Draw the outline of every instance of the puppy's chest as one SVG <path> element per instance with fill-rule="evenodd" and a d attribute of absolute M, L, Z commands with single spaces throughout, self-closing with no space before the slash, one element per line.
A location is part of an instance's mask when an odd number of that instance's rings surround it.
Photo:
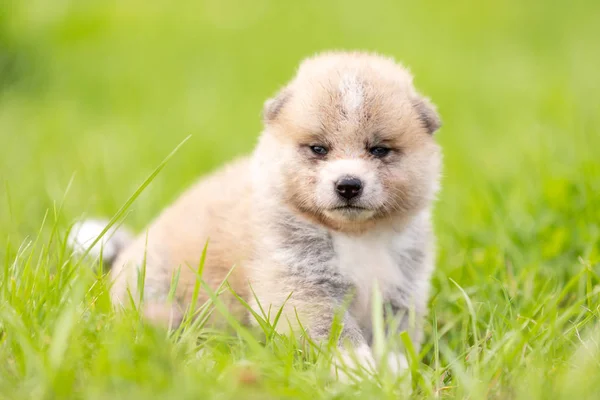
<path fill-rule="evenodd" d="M 385 300 L 395 288 L 403 286 L 404 278 L 398 259 L 399 243 L 398 238 L 391 235 L 380 234 L 355 237 L 343 235 L 334 235 L 332 239 L 335 256 L 334 260 L 335 266 L 341 275 L 355 287 L 355 295 L 352 309 L 359 319 L 370 319 L 371 301 L 375 284 L 379 288 Z"/>

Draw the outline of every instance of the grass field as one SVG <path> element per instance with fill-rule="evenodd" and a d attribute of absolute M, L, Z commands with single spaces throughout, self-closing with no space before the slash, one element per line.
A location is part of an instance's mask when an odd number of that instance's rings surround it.
<path fill-rule="evenodd" d="M 188 135 L 192 135 L 127 211 L 125 223 L 138 230 L 201 174 L 251 149 L 260 130 L 261 103 L 291 76 L 300 59 L 319 50 L 335 48 L 375 50 L 401 59 L 415 73 L 417 86 L 437 103 L 445 124 L 438 137 L 445 154 L 445 175 L 435 217 L 440 246 L 423 352 L 412 359 L 413 391 L 416 398 L 521 399 L 600 399 L 600 2 L 593 0 L 475 2 L 469 1 L 316 1 L 288 2 L 271 0 L 107 1 L 1 0 L 0 13 L 0 399 L 210 398 L 223 399 L 329 398 L 396 399 L 406 393 L 389 376 L 350 387 L 327 382 L 327 372 L 314 357 L 303 358 L 294 343 L 277 336 L 266 341 L 247 332 L 209 335 L 198 326 L 174 336 L 144 325 L 134 309 L 115 314 L 105 289 L 108 282 L 88 265 L 71 262 L 63 239 L 71 224 L 84 216 L 113 216 L 161 161 Z"/>

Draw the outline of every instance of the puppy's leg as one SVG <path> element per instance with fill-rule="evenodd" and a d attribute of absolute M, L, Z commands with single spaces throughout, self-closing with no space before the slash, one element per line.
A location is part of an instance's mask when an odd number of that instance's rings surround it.
<path fill-rule="evenodd" d="M 111 272 L 112 283 L 111 294 L 113 302 L 117 305 L 127 306 L 131 298 L 137 305 L 142 300 L 142 312 L 147 320 L 157 325 L 175 327 L 182 321 L 183 311 L 177 301 L 169 301 L 168 297 L 171 290 L 172 277 L 173 273 L 164 257 L 165 251 L 157 242 L 147 246 L 145 241 L 139 240 L 120 254 L 114 263 Z"/>
<path fill-rule="evenodd" d="M 403 272 L 403 278 L 393 286 L 386 288 L 384 296 L 384 313 L 389 344 L 395 345 L 388 357 L 387 362 L 388 370 L 396 375 L 407 375 L 408 361 L 399 337 L 402 332 L 407 332 L 416 352 L 419 352 L 423 337 L 423 325 L 428 309 L 427 305 L 429 297 L 431 271 L 434 269 L 433 249 L 427 239 L 415 241 L 415 247 L 402 248 L 397 255 L 398 266 Z"/>
<path fill-rule="evenodd" d="M 408 332 L 409 336 L 416 351 L 419 350 L 422 337 L 422 323 L 423 317 L 422 307 L 415 307 L 414 302 L 408 304 L 404 301 L 406 296 L 397 296 L 399 297 L 389 299 L 384 305 L 384 311 L 387 341 L 395 346 L 399 345 L 399 335 L 403 332 Z M 386 363 L 389 371 L 395 375 L 400 375 L 405 373 L 408 368 L 408 361 L 404 353 L 398 347 L 394 347 L 387 355 Z"/>
<path fill-rule="evenodd" d="M 260 303 L 260 307 L 254 301 L 253 308 L 260 313 L 260 308 L 269 313 L 271 321 L 281 308 L 282 316 L 274 328 L 280 333 L 285 334 L 289 333 L 290 329 L 296 333 L 306 333 L 310 339 L 318 344 L 323 344 L 329 340 L 336 315 L 342 311 L 342 306 L 346 290 L 340 287 L 339 283 L 324 278 L 309 280 L 298 277 L 288 276 L 277 281 L 264 278 L 257 282 L 257 286 L 253 288 Z M 375 361 L 371 350 L 358 323 L 349 313 L 345 311 L 341 319 L 341 330 L 338 345 L 339 354 L 333 359 L 332 372 L 344 381 L 349 379 L 343 370 L 354 370 L 362 368 L 372 371 L 375 366 Z"/>

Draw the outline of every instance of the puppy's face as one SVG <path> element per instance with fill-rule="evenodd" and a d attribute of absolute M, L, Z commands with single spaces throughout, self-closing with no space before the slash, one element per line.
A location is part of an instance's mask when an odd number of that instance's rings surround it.
<path fill-rule="evenodd" d="M 262 149 L 270 152 L 271 172 L 277 175 L 277 192 L 283 201 L 298 212 L 331 228 L 343 231 L 363 230 L 379 221 L 399 216 L 411 215 L 429 204 L 435 194 L 440 164 L 439 150 L 432 137 L 439 124 L 434 108 L 414 91 L 408 73 L 392 62 L 375 56 L 361 56 L 348 60 L 339 55 L 332 60 L 325 57 L 310 60 L 303 65 L 294 81 L 266 106 L 265 115 L 266 129 L 262 139 Z"/>

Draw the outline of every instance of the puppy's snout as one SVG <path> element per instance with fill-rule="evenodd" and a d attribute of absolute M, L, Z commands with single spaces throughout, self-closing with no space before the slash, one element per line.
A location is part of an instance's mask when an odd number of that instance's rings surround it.
<path fill-rule="evenodd" d="M 336 182 L 335 189 L 338 195 L 348 200 L 350 200 L 360 195 L 362 191 L 363 187 L 361 180 L 355 177 L 344 177 Z"/>

